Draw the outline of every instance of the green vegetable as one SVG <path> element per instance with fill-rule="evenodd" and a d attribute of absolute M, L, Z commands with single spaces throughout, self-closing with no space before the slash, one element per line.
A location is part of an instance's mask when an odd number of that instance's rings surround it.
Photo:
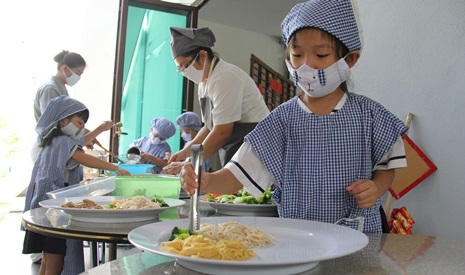
<path fill-rule="evenodd" d="M 134 191 L 132 196 L 146 196 L 146 189 L 138 189 L 134 190 Z"/>
<path fill-rule="evenodd" d="M 225 194 L 220 196 L 216 199 L 216 202 L 221 203 L 234 203 L 234 201 L 236 198 L 236 196 L 234 195 L 229 194 Z"/>
<path fill-rule="evenodd" d="M 170 236 L 169 241 L 171 241 L 175 239 L 179 239 L 184 240 L 190 236 L 189 230 L 187 228 L 183 228 L 175 226 L 172 231 Z"/>
<path fill-rule="evenodd" d="M 155 197 L 153 197 L 149 199 L 151 200 L 151 201 L 159 204 L 161 208 L 162 207 L 169 207 L 169 205 L 161 198 Z"/>
<path fill-rule="evenodd" d="M 211 194 L 207 194 L 205 198 L 206 201 L 211 202 L 216 202 L 216 201 L 213 195 Z"/>
<path fill-rule="evenodd" d="M 247 196 L 239 197 L 237 197 L 234 201 L 234 203 L 237 204 L 257 204 L 257 200 L 254 196 L 250 195 Z"/>
<path fill-rule="evenodd" d="M 235 195 L 230 194 L 226 194 L 219 196 L 215 199 L 212 194 L 206 194 L 206 201 L 211 202 L 222 203 L 245 204 L 274 204 L 272 198 L 274 191 L 274 187 L 270 187 L 262 193 L 259 197 L 255 197 L 248 192 L 244 189 L 239 190 Z"/>
<path fill-rule="evenodd" d="M 274 203 L 272 199 L 273 194 L 274 192 L 274 188 L 270 187 L 263 193 L 258 197 L 257 198 L 257 203 L 260 204 L 272 204 Z"/>
<path fill-rule="evenodd" d="M 104 207 L 107 209 L 113 209 L 117 207 L 113 204 L 109 204 Z"/>

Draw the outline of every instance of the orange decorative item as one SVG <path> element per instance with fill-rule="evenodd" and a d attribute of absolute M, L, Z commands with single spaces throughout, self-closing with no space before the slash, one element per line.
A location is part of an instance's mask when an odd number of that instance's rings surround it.
<path fill-rule="evenodd" d="M 390 233 L 393 234 L 412 234 L 411 228 L 412 228 L 415 223 L 415 222 L 409 213 L 405 206 L 401 208 L 394 208 L 388 221 L 388 225 L 390 229 Z"/>

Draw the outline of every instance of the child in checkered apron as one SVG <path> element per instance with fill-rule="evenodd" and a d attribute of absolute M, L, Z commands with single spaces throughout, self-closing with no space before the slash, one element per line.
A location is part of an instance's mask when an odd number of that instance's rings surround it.
<path fill-rule="evenodd" d="M 85 124 L 89 116 L 89 112 L 86 106 L 80 102 L 67 96 L 62 95 L 51 99 L 37 123 L 36 130 L 39 136 L 41 150 L 34 165 L 26 196 L 24 211 L 40 207 L 39 203 L 47 198 L 47 193 L 67 186 L 80 183 L 81 174 L 79 168 L 81 163 L 89 167 L 114 171 L 120 175 L 130 175 L 129 172 L 113 164 L 96 157 L 86 154 L 82 148 L 84 141 Z M 84 271 L 83 248 L 82 241 L 52 237 L 26 230 L 23 245 L 23 254 L 42 253 L 42 260 L 39 274 L 77 274 Z"/>
<path fill-rule="evenodd" d="M 349 92 L 346 83 L 351 69 L 357 62 L 361 54 L 362 44 L 356 10 L 351 0 L 312 0 L 296 5 L 288 14 L 281 25 L 283 38 L 287 46 L 285 62 L 295 84 L 302 89 L 303 93 L 276 108 L 256 126 L 254 130 L 246 136 L 245 142 L 226 167 L 219 171 L 203 175 L 201 188 L 204 192 L 227 193 L 244 188 L 257 197 L 274 183 L 276 187 L 273 198 L 278 205 L 279 216 L 285 218 L 302 219 L 339 224 L 366 232 L 379 233 L 383 231 L 380 211 L 381 199 L 392 183 L 395 169 L 407 166 L 402 138 L 408 128 L 404 123 L 378 103 L 364 96 Z M 195 181 L 196 175 L 190 165 L 184 165 L 180 178 L 184 190 L 191 194 L 197 185 Z"/>

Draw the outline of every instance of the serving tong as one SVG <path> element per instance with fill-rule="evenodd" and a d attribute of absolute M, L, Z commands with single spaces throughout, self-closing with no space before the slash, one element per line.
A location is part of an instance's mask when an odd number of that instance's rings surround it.
<path fill-rule="evenodd" d="M 200 228 L 200 219 L 199 202 L 198 198 L 200 191 L 201 176 L 203 159 L 203 146 L 200 144 L 196 144 L 191 146 L 191 163 L 197 175 L 197 180 L 198 186 L 194 193 L 190 198 L 189 219 L 189 234 L 196 234 Z"/>

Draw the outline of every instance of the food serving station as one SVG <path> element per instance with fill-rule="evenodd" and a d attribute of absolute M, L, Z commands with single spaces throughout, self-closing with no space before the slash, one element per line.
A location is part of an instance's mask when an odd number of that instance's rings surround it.
<path fill-rule="evenodd" d="M 48 195 L 50 199 L 43 202 L 42 207 L 25 212 L 22 221 L 23 225 L 30 230 L 47 235 L 85 240 L 91 242 L 91 262 L 93 267 L 84 273 L 89 275 L 104 274 L 214 274 L 281 274 L 338 274 L 342 273 L 361 274 L 397 274 L 402 273 L 433 274 L 440 271 L 450 274 L 465 274 L 465 264 L 462 259 L 465 254 L 465 242 L 461 240 L 452 240 L 427 236 L 388 234 L 365 234 L 342 226 L 302 220 L 290 220 L 277 217 L 277 207 L 273 204 L 222 204 L 203 200 L 204 196 L 200 196 L 199 211 L 202 223 L 221 223 L 227 221 L 236 221 L 266 230 L 276 241 L 269 247 L 255 249 L 256 257 L 246 261 L 227 261 L 192 258 L 168 253 L 160 248 L 160 243 L 168 240 L 171 230 L 174 226 L 187 227 L 189 214 L 189 198 L 182 195 L 178 178 L 173 176 L 151 175 L 139 175 L 129 177 L 113 176 L 99 177 L 89 182 L 58 190 Z M 126 211 L 108 215 L 110 210 L 97 210 L 90 214 L 94 209 L 63 209 L 62 204 L 68 201 L 77 202 L 85 198 L 90 198 L 103 205 L 122 196 L 159 196 L 165 198 L 170 206 L 165 209 L 155 209 L 134 220 L 134 214 L 145 210 Z M 132 244 L 141 252 L 120 258 L 117 257 L 117 244 Z M 109 262 L 99 262 L 98 242 L 107 243 L 109 248 Z"/>

